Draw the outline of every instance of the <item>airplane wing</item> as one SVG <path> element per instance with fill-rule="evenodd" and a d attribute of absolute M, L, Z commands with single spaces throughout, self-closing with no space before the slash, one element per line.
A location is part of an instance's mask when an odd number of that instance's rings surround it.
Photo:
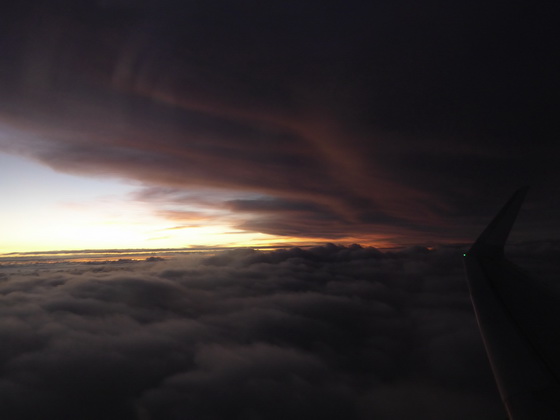
<path fill-rule="evenodd" d="M 506 259 L 504 255 L 504 247 L 527 191 L 526 186 L 515 193 L 464 256 L 465 265 L 472 302 L 483 341 L 502 400 L 511 420 L 537 420 L 560 419 L 560 297 L 558 291 L 537 279 L 531 278 L 520 269 Z"/>

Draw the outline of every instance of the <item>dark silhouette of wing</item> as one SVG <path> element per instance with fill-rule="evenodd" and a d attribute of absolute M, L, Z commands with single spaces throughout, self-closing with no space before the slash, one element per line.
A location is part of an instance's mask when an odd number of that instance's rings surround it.
<path fill-rule="evenodd" d="M 505 258 L 504 247 L 527 191 L 526 187 L 517 191 L 483 232 L 464 257 L 472 303 L 485 347 L 502 400 L 511 420 L 537 420 L 560 419 L 560 335 L 557 327 L 560 320 L 560 298 L 558 291 L 537 279 L 533 279 Z"/>

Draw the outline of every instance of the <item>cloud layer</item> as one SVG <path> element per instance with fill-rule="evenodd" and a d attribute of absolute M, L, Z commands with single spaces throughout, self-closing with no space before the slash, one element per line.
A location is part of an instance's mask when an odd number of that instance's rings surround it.
<path fill-rule="evenodd" d="M 54 266 L 49 269 L 3 269 L 0 285 L 0 407 L 3 417 L 18 420 L 41 418 L 128 419 L 301 419 L 313 417 L 331 419 L 494 419 L 504 415 L 491 377 L 469 301 L 458 252 L 451 249 L 430 250 L 417 248 L 395 253 L 382 253 L 372 248 L 327 246 L 306 250 L 297 249 L 266 252 L 239 250 L 158 262 Z"/>

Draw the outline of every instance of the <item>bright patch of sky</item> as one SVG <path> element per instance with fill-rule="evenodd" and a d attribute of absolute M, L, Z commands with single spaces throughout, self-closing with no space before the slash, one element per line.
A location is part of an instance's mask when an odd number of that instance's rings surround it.
<path fill-rule="evenodd" d="M 64 245 L 74 247 L 69 240 L 85 245 L 88 241 L 96 248 L 105 233 L 104 225 L 129 218 L 132 212 L 137 214 L 140 210 L 126 201 L 126 196 L 136 187 L 111 179 L 96 179 L 59 173 L 47 167 L 21 157 L 0 153 L 0 195 L 3 199 L 0 208 L 0 252 L 19 250 L 40 250 L 57 249 Z"/>
<path fill-rule="evenodd" d="M 273 236 L 236 230 L 226 223 L 192 226 L 176 229 L 177 222 L 158 215 L 158 208 L 153 203 L 132 199 L 139 188 L 139 184 L 111 178 L 93 178 L 56 172 L 50 168 L 20 156 L 0 153 L 0 195 L 3 199 L 0 208 L 0 253 L 16 252 L 89 249 L 109 249 L 168 248 L 198 246 L 234 246 L 242 244 L 260 245 L 269 242 Z"/>

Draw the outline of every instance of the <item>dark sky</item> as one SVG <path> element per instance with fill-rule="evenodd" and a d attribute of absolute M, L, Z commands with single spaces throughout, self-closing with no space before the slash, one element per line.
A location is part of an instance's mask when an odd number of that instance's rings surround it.
<path fill-rule="evenodd" d="M 2 124 L 29 133 L 29 139 L 1 142 L 2 150 L 29 156 L 63 172 L 120 177 L 142 183 L 141 199 L 164 200 L 180 209 L 171 216 L 181 219 L 180 206 L 189 200 L 209 201 L 235 215 L 238 228 L 277 235 L 338 240 L 353 236 L 367 241 L 368 234 L 381 234 L 400 243 L 430 243 L 472 240 L 505 198 L 522 184 L 533 185 L 518 230 L 524 239 L 557 238 L 560 200 L 557 131 L 558 91 L 556 34 L 557 16 L 553 2 L 319 1 L 105 1 L 77 2 L 63 1 L 24 1 L 2 7 L 0 22 L 0 117 Z M 228 191 L 228 198 L 216 198 L 212 191 Z M 189 221 L 186 210 L 181 222 Z"/>

